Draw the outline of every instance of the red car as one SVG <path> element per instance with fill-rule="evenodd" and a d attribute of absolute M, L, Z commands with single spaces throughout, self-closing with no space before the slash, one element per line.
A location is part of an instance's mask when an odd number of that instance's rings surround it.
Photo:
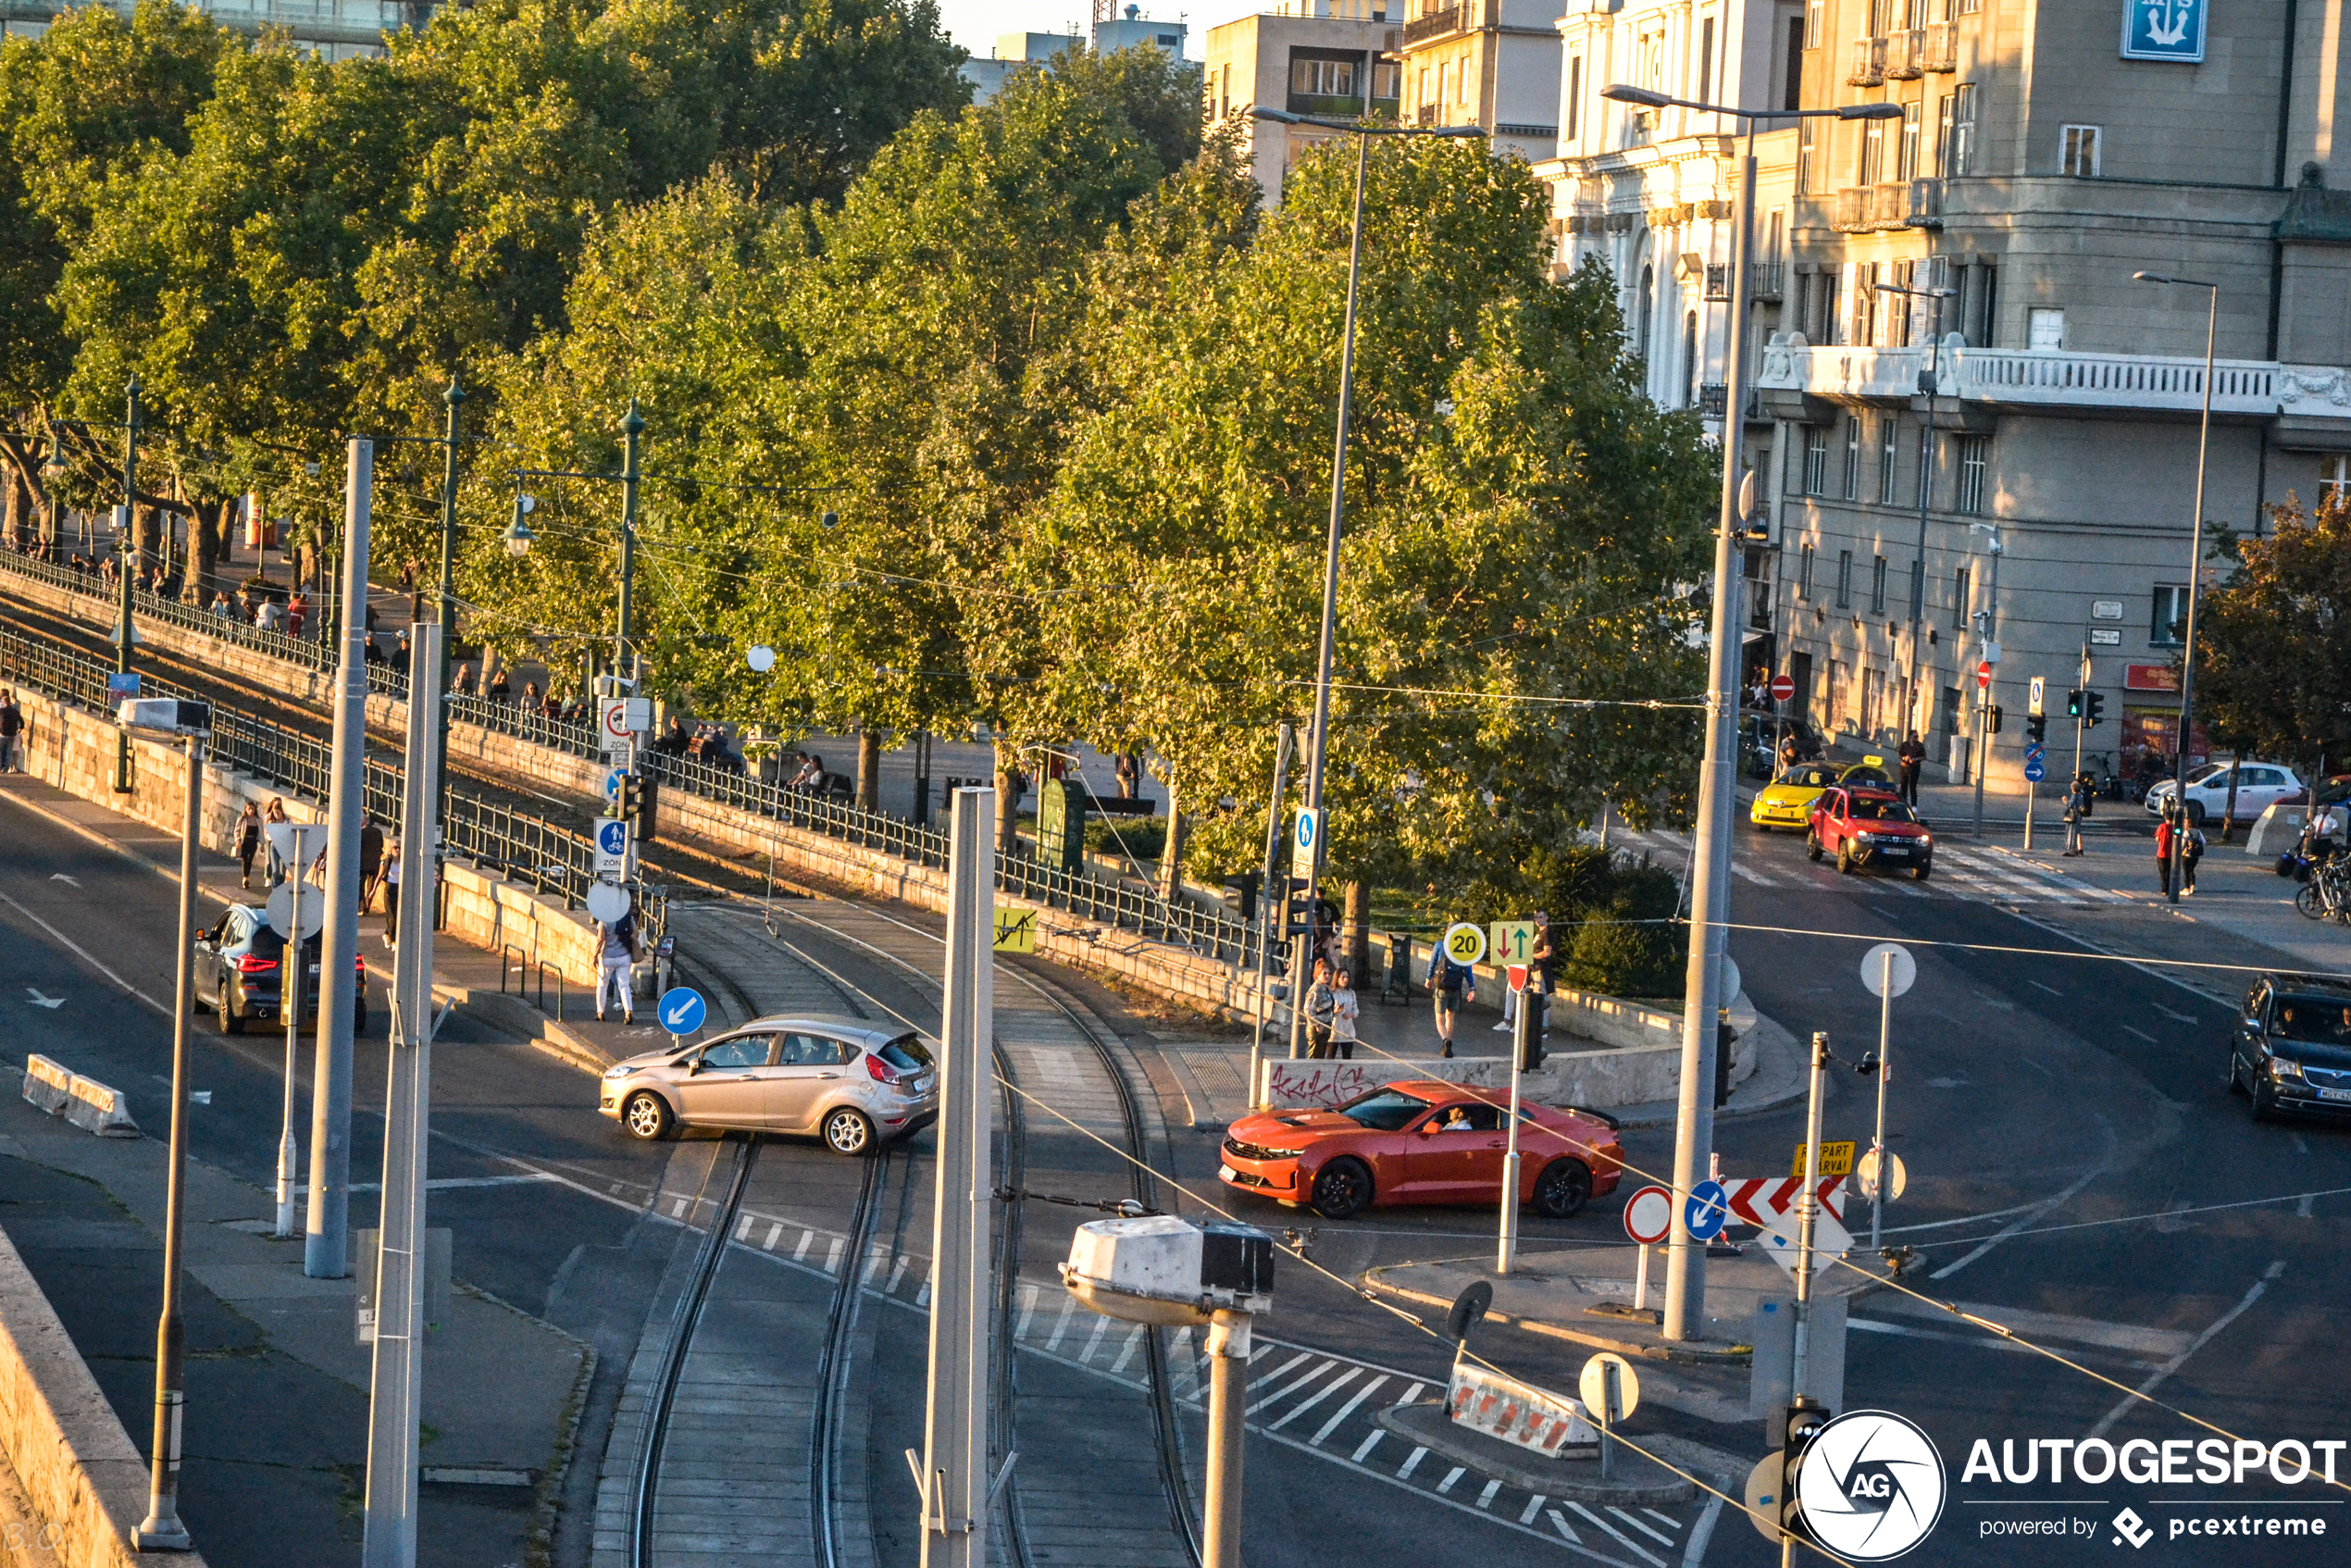
<path fill-rule="evenodd" d="M 1849 876 L 1864 869 L 1902 870 L 1920 881 L 1929 878 L 1934 840 L 1909 805 L 1892 790 L 1839 786 L 1825 790 L 1809 816 L 1808 854 L 1815 862 L 1833 852 L 1840 872 Z"/>
<path fill-rule="evenodd" d="M 1507 1141 L 1508 1097 L 1441 1081 L 1403 1081 L 1378 1088 L 1334 1110 L 1289 1110 L 1251 1114 L 1233 1124 L 1223 1144 L 1220 1180 L 1238 1191 L 1310 1208 L 1326 1219 L 1345 1219 L 1374 1204 L 1496 1204 L 1499 1200 Z M 1595 1113 L 1522 1103 L 1520 1201 L 1549 1218 L 1575 1214 L 1594 1194 L 1611 1191 L 1620 1180 L 1622 1153 L 1612 1121 Z"/>

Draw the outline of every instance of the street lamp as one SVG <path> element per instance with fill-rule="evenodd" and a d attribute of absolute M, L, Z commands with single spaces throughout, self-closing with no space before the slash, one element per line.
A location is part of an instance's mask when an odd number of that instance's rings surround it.
<path fill-rule="evenodd" d="M 2166 899 L 2175 904 L 2179 902 L 2183 828 L 2186 826 L 2184 792 L 2192 715 L 2195 628 L 2201 563 L 2201 519 L 2206 482 L 2217 325 L 2218 283 L 2140 271 L 2133 273 L 2134 281 L 2199 288 L 2208 291 L 2208 329 L 2191 550 L 2182 659 L 2182 702 L 2175 760 L 2175 786 L 2171 804 L 2178 816 L 2163 865 Z"/>
<path fill-rule="evenodd" d="M 118 735 L 126 754 L 133 731 L 183 742 L 188 776 L 179 886 L 179 922 L 168 1158 L 162 1301 L 158 1323 L 150 1503 L 147 1515 L 134 1533 L 133 1546 L 138 1551 L 190 1549 L 191 1538 L 177 1512 L 184 1405 L 184 1330 L 180 1301 L 184 1219 L 185 1106 L 194 993 L 193 988 L 193 945 L 196 932 L 197 851 L 202 817 L 204 740 L 212 731 L 209 703 L 165 699 L 124 701 L 118 712 Z"/>
<path fill-rule="evenodd" d="M 1916 724 L 1923 703 L 1920 672 L 1922 656 L 1922 622 L 1925 585 L 1924 559 L 1934 454 L 1934 403 L 1939 382 L 1940 319 L 1942 302 L 1956 292 L 1948 289 L 1914 290 L 1895 284 L 1876 284 L 1877 292 L 1933 302 L 1927 363 L 1919 375 L 1918 389 L 1925 400 L 1925 419 L 1921 449 L 1918 492 L 1918 540 L 1913 566 L 1909 626 L 1910 660 L 1909 687 L 1905 713 Z"/>
<path fill-rule="evenodd" d="M 1481 126 L 1415 127 L 1300 115 L 1260 106 L 1251 109 L 1252 118 L 1285 125 L 1312 126 L 1356 134 L 1358 145 L 1331 501 L 1326 543 L 1316 688 L 1309 752 L 1305 809 L 1319 820 L 1323 809 L 1335 636 L 1336 597 L 1345 497 L 1344 474 L 1351 417 L 1352 357 L 1359 289 L 1364 190 L 1369 142 L 1373 136 L 1483 137 Z M 1292 964 L 1292 1012 L 1289 1055 L 1298 1057 L 1306 1016 L 1302 1002 L 1311 963 L 1312 940 L 1296 944 Z M 1319 839 L 1306 872 L 1306 905 L 1310 938 L 1324 852 Z M 1287 891 L 1285 888 L 1280 907 L 1287 926 Z"/>
<path fill-rule="evenodd" d="M 535 497 L 519 492 L 516 497 L 513 520 L 502 535 L 504 550 L 510 557 L 520 559 L 529 554 L 536 537 L 526 522 L 527 515 L 535 509 Z"/>
<path fill-rule="evenodd" d="M 1692 865 L 1692 903 L 1673 1173 L 1674 1193 L 1662 1333 L 1668 1340 L 1687 1340 L 1702 1334 L 1705 1246 L 1689 1233 L 1684 1199 L 1709 1173 L 1712 1137 L 1715 1031 L 1726 929 L 1739 661 L 1735 543 L 1745 535 L 1740 505 L 1746 326 L 1757 175 L 1753 145 L 1756 121 L 1797 118 L 1894 119 L 1903 115 L 1898 103 L 1861 104 L 1818 109 L 1748 109 L 1678 98 L 1621 82 L 1601 89 L 1603 98 L 1647 107 L 1676 106 L 1738 118 L 1746 123 L 1741 188 L 1731 257 L 1732 296 L 1726 347 L 1722 485 L 1715 555 L 1708 722 Z"/>
<path fill-rule="evenodd" d="M 1997 673 L 1997 591 L 2000 562 L 2004 553 L 2004 544 L 1997 523 L 1972 522 L 1971 532 L 1986 536 L 1986 549 L 1991 564 L 1986 607 L 1975 614 L 1979 638 L 1979 657 Z M 1971 765 L 1974 776 L 1973 836 L 1983 838 L 1985 756 L 1988 748 L 1990 695 L 1988 687 L 1980 687 L 1977 706 L 1977 731 Z"/>

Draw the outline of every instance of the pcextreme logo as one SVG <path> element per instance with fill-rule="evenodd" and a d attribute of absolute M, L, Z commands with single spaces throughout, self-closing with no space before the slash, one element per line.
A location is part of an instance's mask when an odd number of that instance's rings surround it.
<path fill-rule="evenodd" d="M 1934 1529 L 1947 1498 L 1946 1472 L 1938 1451 L 1922 1428 L 1900 1416 L 1882 1411 L 1855 1411 L 1830 1420 L 1810 1441 L 1797 1466 L 1794 1493 L 1805 1524 L 1821 1546 L 1850 1561 L 1874 1562 L 1899 1557 L 1922 1541 Z"/>

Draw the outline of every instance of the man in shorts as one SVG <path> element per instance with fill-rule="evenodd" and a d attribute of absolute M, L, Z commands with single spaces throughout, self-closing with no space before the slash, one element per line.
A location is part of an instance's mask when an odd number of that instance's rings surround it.
<path fill-rule="evenodd" d="M 1474 1001 L 1474 975 L 1470 966 L 1450 960 L 1440 942 L 1434 950 L 1426 980 L 1433 1001 L 1435 1025 L 1442 1048 L 1441 1056 L 1452 1058 L 1455 1014 L 1466 1003 Z"/>

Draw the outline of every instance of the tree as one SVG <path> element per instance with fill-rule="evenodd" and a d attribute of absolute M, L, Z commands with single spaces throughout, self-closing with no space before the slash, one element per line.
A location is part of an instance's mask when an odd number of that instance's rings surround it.
<path fill-rule="evenodd" d="M 2238 568 L 2228 583 L 2205 591 L 2197 610 L 2196 712 L 2217 741 L 2252 754 L 2288 759 L 2314 768 L 2322 757 L 2339 764 L 2351 756 L 2351 506 L 2339 495 L 2329 495 L 2311 516 L 2294 503 L 2270 508 L 2271 532 L 2258 539 L 2223 533 L 2214 552 L 2216 558 L 2234 557 Z"/>

